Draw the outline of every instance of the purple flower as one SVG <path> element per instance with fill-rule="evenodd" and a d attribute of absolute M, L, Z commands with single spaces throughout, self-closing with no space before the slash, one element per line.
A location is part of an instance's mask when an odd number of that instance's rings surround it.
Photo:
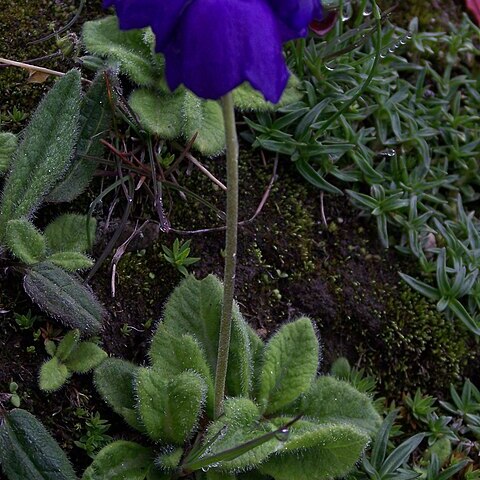
<path fill-rule="evenodd" d="M 156 51 L 164 53 L 166 60 L 166 75 L 169 86 L 174 91 L 181 83 L 202 98 L 217 99 L 246 81 L 262 92 L 266 99 L 274 103 L 279 100 L 288 80 L 288 73 L 282 51 L 282 43 L 306 35 L 308 25 L 313 18 L 321 18 L 322 14 L 320 0 L 104 0 L 104 7 L 115 6 L 121 29 L 141 28 L 150 26 L 156 35 Z"/>

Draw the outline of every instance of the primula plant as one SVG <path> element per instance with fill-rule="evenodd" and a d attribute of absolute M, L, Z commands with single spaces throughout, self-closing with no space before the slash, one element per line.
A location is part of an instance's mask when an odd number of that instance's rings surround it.
<path fill-rule="evenodd" d="M 143 433 L 156 447 L 119 440 L 101 450 L 83 476 L 84 480 L 123 478 L 175 478 L 197 472 L 195 478 L 212 478 L 233 478 L 246 471 L 256 470 L 262 479 L 270 476 L 278 480 L 325 479 L 344 474 L 350 470 L 379 424 L 379 418 L 368 396 L 359 392 L 347 383 L 328 376 L 318 376 L 319 346 L 312 321 L 304 317 L 285 325 L 265 344 L 245 322 L 236 304 L 234 308 L 232 337 L 227 375 L 227 397 L 224 414 L 214 420 L 214 378 L 221 315 L 222 285 L 215 277 L 210 276 L 200 281 L 190 276 L 175 290 L 166 305 L 162 322 L 158 326 L 149 349 L 150 367 L 143 367 L 115 358 L 106 359 L 95 371 L 95 381 L 98 391 L 111 407 L 132 427 Z"/>

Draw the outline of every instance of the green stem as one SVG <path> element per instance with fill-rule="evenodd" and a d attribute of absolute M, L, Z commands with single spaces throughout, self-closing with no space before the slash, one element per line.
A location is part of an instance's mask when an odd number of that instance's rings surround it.
<path fill-rule="evenodd" d="M 238 140 L 236 130 L 233 97 L 229 92 L 221 99 L 224 120 L 226 140 L 227 181 L 226 236 L 224 280 L 223 308 L 219 336 L 219 341 L 215 382 L 215 395 L 214 414 L 216 419 L 223 414 L 224 407 L 225 387 L 230 343 L 235 276 L 237 241 L 238 209 Z"/>

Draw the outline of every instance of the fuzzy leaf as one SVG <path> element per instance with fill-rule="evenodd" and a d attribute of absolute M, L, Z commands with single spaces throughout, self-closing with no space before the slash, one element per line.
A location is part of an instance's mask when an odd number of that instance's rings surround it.
<path fill-rule="evenodd" d="M 215 455 L 246 443 L 276 429 L 269 421 L 261 420 L 261 415 L 257 406 L 250 400 L 243 398 L 230 398 L 225 401 L 225 414 L 209 426 L 205 442 L 217 438 L 208 449 L 208 456 Z M 215 462 L 214 470 L 233 472 L 245 470 L 261 463 L 280 446 L 280 442 L 274 437 L 266 442 L 252 449 L 232 460 Z"/>
<path fill-rule="evenodd" d="M 48 262 L 44 262 L 32 267 L 24 277 L 24 286 L 25 290 L 32 300 L 51 316 L 61 321 L 72 328 L 78 328 L 82 333 L 92 335 L 100 329 L 104 313 L 103 308 L 90 290 L 74 277 L 58 267 Z"/>
<path fill-rule="evenodd" d="M 92 267 L 93 261 L 87 256 L 79 252 L 69 251 L 71 252 L 66 251 L 64 252 L 58 252 L 48 256 L 47 260 L 52 263 L 68 271 L 75 271 L 84 269 Z"/>
<path fill-rule="evenodd" d="M 106 352 L 93 342 L 81 342 L 65 361 L 65 363 L 69 370 L 78 373 L 85 373 L 91 371 L 103 362 L 108 356 Z"/>
<path fill-rule="evenodd" d="M 279 411 L 309 389 L 318 369 L 319 347 L 315 332 L 311 320 L 304 317 L 284 326 L 274 335 L 265 348 L 264 359 L 261 376 L 258 401 L 268 414 Z"/>
<path fill-rule="evenodd" d="M 220 104 L 214 101 L 207 101 L 199 98 L 187 90 L 184 97 L 183 114 L 185 121 L 183 128 L 183 135 L 187 141 L 197 134 L 193 147 L 205 156 L 216 156 L 223 152 L 225 148 L 225 134 L 222 110 Z"/>
<path fill-rule="evenodd" d="M 0 239 L 4 237 L 6 224 L 10 220 L 31 216 L 38 207 L 45 196 L 62 176 L 70 163 L 74 147 L 78 137 L 78 124 L 81 93 L 80 74 L 77 70 L 72 70 L 59 80 L 42 101 L 34 114 L 30 123 L 25 130 L 22 141 L 17 150 L 12 163 L 12 168 L 5 182 L 0 209 Z"/>
<path fill-rule="evenodd" d="M 28 265 L 32 265 L 41 261 L 45 258 L 46 252 L 46 242 L 44 237 L 35 227 L 32 223 L 25 219 L 12 220 L 7 223 L 6 236 L 6 242 L 8 247 L 19 260 Z"/>
<path fill-rule="evenodd" d="M 0 175 L 5 173 L 10 167 L 11 163 L 11 158 L 17 147 L 17 138 L 14 134 L 10 133 L 0 132 Z"/>
<path fill-rule="evenodd" d="M 76 329 L 68 332 L 61 341 L 58 345 L 55 356 L 61 361 L 65 361 L 69 357 L 72 352 L 77 346 L 80 339 L 80 333 L 78 329 Z"/>
<path fill-rule="evenodd" d="M 202 280 L 198 280 L 191 276 L 182 281 L 172 294 L 165 307 L 163 323 L 168 331 L 174 336 L 191 335 L 197 340 L 203 349 L 213 378 L 215 374 L 218 344 L 219 329 L 223 297 L 223 285 L 215 276 L 211 275 Z M 227 394 L 231 396 L 247 396 L 251 393 L 253 372 L 252 357 L 247 326 L 239 311 L 238 307 L 235 303 L 233 311 L 232 333 L 227 376 Z"/>
<path fill-rule="evenodd" d="M 87 215 L 69 214 L 64 214 L 57 218 L 47 226 L 44 233 L 47 240 L 47 245 L 50 252 L 54 253 L 68 251 L 74 251 L 83 253 L 89 249 L 89 237 L 91 242 L 95 241 L 96 221 L 93 217 L 88 221 Z"/>
<path fill-rule="evenodd" d="M 80 111 L 79 128 L 79 136 L 74 160 L 64 177 L 53 189 L 49 194 L 46 200 L 50 202 L 71 202 L 84 191 L 92 179 L 99 163 L 91 158 L 102 156 L 104 149 L 101 139 L 106 136 L 111 120 L 112 112 L 105 79 L 105 72 L 101 72 L 94 81 L 82 100 Z"/>
<path fill-rule="evenodd" d="M 119 440 L 109 444 L 97 453 L 92 463 L 85 471 L 81 480 L 144 480 L 148 471 L 152 466 L 154 455 L 152 449 L 130 441 Z"/>
<path fill-rule="evenodd" d="M 155 91 L 147 89 L 138 89 L 133 91 L 129 99 L 129 103 L 132 109 L 137 115 L 143 127 L 148 131 L 164 139 L 171 140 L 180 136 L 182 131 L 183 118 L 182 117 L 182 107 L 185 93 L 183 92 L 172 94 L 161 94 Z"/>
<path fill-rule="evenodd" d="M 381 418 L 373 406 L 371 399 L 366 395 L 358 391 L 348 383 L 329 376 L 322 376 L 317 378 L 308 392 L 300 400 L 293 413 L 296 414 L 302 414 L 306 417 L 310 417 L 319 423 L 344 423 L 354 425 L 371 435 L 375 434 L 380 426 L 381 422 Z"/>
<path fill-rule="evenodd" d="M 343 476 L 351 470 L 370 438 L 363 431 L 351 425 L 339 424 L 324 424 L 319 425 L 308 421 L 300 420 L 290 427 L 290 436 L 279 451 L 259 467 L 260 472 L 271 476 L 276 480 L 325 480 L 337 477 Z M 280 424 L 285 423 L 286 419 L 277 418 L 275 423 Z"/>
<path fill-rule="evenodd" d="M 97 390 L 105 401 L 110 405 L 114 412 L 123 417 L 128 424 L 139 431 L 144 431 L 144 429 L 138 420 L 135 408 L 134 378 L 139 368 L 132 363 L 124 360 L 113 358 L 108 358 L 101 363 L 95 370 L 94 375 L 94 382 Z"/>
<path fill-rule="evenodd" d="M 50 392 L 60 389 L 65 383 L 69 377 L 69 373 L 67 368 L 57 357 L 53 357 L 42 365 L 40 369 L 39 384 L 41 390 Z"/>
<path fill-rule="evenodd" d="M 232 91 L 236 109 L 243 111 L 254 111 L 258 112 L 267 111 L 272 111 L 278 108 L 301 100 L 304 94 L 300 86 L 300 82 L 297 77 L 291 74 L 286 88 L 280 100 L 277 104 L 273 104 L 265 100 L 262 94 L 258 91 L 252 88 L 248 82 L 244 83 Z"/>
<path fill-rule="evenodd" d="M 152 369 L 140 368 L 136 378 L 135 387 L 137 398 L 137 406 L 142 422 L 145 426 L 148 434 L 153 440 L 167 442 L 182 445 L 196 426 L 200 416 L 206 392 L 205 383 L 200 376 L 192 372 L 184 372 L 171 379 Z"/>
<path fill-rule="evenodd" d="M 65 454 L 41 423 L 32 414 L 20 409 L 14 409 L 5 415 L 0 426 L 0 460 L 5 474 L 9 480 L 76 480 L 76 476 L 70 463 Z"/>
<path fill-rule="evenodd" d="M 194 371 L 200 375 L 207 385 L 207 412 L 212 419 L 213 417 L 214 401 L 214 386 L 213 378 L 203 351 L 196 339 L 192 336 L 187 334 L 180 336 L 172 335 L 167 329 L 164 324 L 160 324 L 157 329 L 151 343 L 149 354 L 153 368 L 158 371 L 167 378 L 172 378 L 186 371 Z"/>
<path fill-rule="evenodd" d="M 148 30 L 138 30 L 120 31 L 118 24 L 117 16 L 109 16 L 99 20 L 91 21 L 84 24 L 82 35 L 82 39 L 87 50 L 91 53 L 114 61 L 119 64 L 122 72 L 126 74 L 136 83 L 143 86 L 153 86 L 158 83 L 162 73 L 161 65 L 154 61 L 152 47 L 147 40 L 151 37 L 145 34 Z"/>

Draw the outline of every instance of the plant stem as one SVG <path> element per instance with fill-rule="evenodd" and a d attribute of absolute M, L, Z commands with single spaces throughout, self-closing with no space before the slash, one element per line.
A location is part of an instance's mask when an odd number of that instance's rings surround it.
<path fill-rule="evenodd" d="M 226 143 L 227 181 L 226 236 L 224 282 L 223 305 L 219 336 L 219 340 L 215 381 L 215 395 L 214 414 L 216 419 L 223 414 L 224 407 L 225 387 L 230 343 L 235 276 L 237 241 L 238 207 L 238 140 L 236 130 L 233 98 L 230 92 L 221 99 L 225 127 Z"/>

